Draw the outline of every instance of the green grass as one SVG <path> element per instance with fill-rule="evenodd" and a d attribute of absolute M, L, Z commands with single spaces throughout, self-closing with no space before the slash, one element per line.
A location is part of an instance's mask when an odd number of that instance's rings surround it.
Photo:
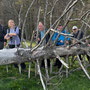
<path fill-rule="evenodd" d="M 19 74 L 18 69 L 13 66 L 14 65 L 9 65 L 9 71 L 7 74 L 6 70 L 6 66 L 0 66 L 0 90 L 43 90 L 39 76 L 38 74 L 35 78 L 35 65 L 33 62 L 31 69 L 31 77 L 32 78 L 28 79 L 28 72 L 24 72 L 22 69 L 22 74 Z M 56 76 L 58 77 L 52 79 L 50 82 L 54 84 L 60 80 L 59 84 L 55 86 L 52 85 L 48 86 L 48 90 L 90 90 L 90 81 L 86 76 L 82 70 L 78 70 L 80 71 L 76 71 L 70 74 L 68 78 L 66 78 L 64 74 L 63 78 L 60 79 L 60 76 Z M 27 69 L 26 67 L 27 71 L 28 69 L 28 63 L 26 62 Z M 90 76 L 90 66 L 88 69 L 89 74 Z M 44 69 L 42 69 L 42 73 L 45 73 Z M 59 68 L 54 68 L 55 71 L 59 70 L 57 69 Z M 78 67 L 75 64 L 74 69 L 75 67 L 75 66 Z M 35 46 L 35 42 L 33 45 Z M 29 41 L 28 44 L 29 46 Z"/>
<path fill-rule="evenodd" d="M 36 44 L 34 41 L 32 44 L 32 46 L 33 48 Z M 30 46 L 30 41 L 27 41 L 27 45 Z M 25 48 L 25 43 L 24 42 L 22 43 L 24 48 Z"/>
<path fill-rule="evenodd" d="M 0 90 L 42 90 L 42 87 L 40 83 L 41 83 L 38 77 L 39 76 L 35 77 L 34 71 L 31 71 L 31 79 L 28 79 L 27 73 L 28 74 L 27 72 L 22 71 L 22 72 L 21 76 L 18 71 L 19 70 L 13 67 L 12 65 L 12 68 L 10 64 L 9 66 L 9 71 L 7 74 L 5 67 L 6 66 L 1 66 L 0 69 L 1 67 L 0 78 Z"/>
<path fill-rule="evenodd" d="M 0 66 L 0 90 L 43 90 L 38 74 L 35 78 L 34 65 L 32 65 L 31 72 L 31 77 L 32 78 L 28 79 L 28 73 L 23 71 L 22 70 L 22 74 L 20 75 L 17 68 L 14 68 L 14 66 L 9 65 L 9 70 L 8 74 L 6 71 L 6 67 L 4 66 Z M 63 78 L 60 80 L 60 84 L 57 85 L 59 86 L 54 86 L 52 85 L 48 86 L 48 90 L 90 90 L 90 80 L 87 79 L 89 78 L 87 78 L 82 70 L 74 72 L 72 74 L 71 73 L 67 79 L 64 74 Z M 51 82 L 53 82 L 55 85 L 55 81 L 56 83 L 59 79 L 59 77 L 54 78 Z M 90 76 L 90 68 L 88 68 L 89 74 Z M 28 69 L 28 63 L 26 63 L 27 65 L 27 71 Z"/>

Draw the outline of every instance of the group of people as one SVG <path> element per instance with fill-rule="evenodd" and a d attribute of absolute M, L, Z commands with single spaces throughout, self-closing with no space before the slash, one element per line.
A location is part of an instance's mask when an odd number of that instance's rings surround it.
<path fill-rule="evenodd" d="M 60 35 L 56 43 L 56 46 L 62 46 L 66 44 L 67 45 L 69 45 L 71 41 L 72 45 L 73 44 L 77 41 L 75 39 L 71 40 L 70 39 L 68 36 L 67 39 L 64 35 Z M 79 40 L 83 38 L 84 34 L 83 32 L 79 30 L 77 26 L 73 26 L 72 29 L 72 33 L 70 33 L 74 36 L 73 37 Z M 39 30 L 38 41 L 39 43 L 40 41 L 43 37 L 45 33 L 43 32 L 46 32 L 47 29 L 43 27 L 45 26 L 41 23 L 43 22 L 39 22 L 39 27 L 38 25 Z M 69 34 L 69 32 L 68 32 L 64 29 L 63 31 L 63 27 L 64 26 L 60 25 L 57 27 L 57 31 L 61 31 L 60 32 L 65 34 Z M 60 68 L 62 64 L 58 59 L 57 57 L 54 65 L 54 66 L 58 66 L 56 67 Z M 58 34 L 59 33 L 55 32 L 52 38 L 53 43 L 54 43 L 58 35 Z M 45 43 L 46 42 L 47 43 L 50 37 L 50 35 L 49 33 L 46 37 Z M 41 64 L 41 68 L 42 67 L 46 66 L 44 64 L 44 60 L 42 60 Z M 50 65 L 50 61 L 51 60 L 47 59 L 48 64 L 48 68 Z M 90 58 L 87 54 L 87 58 L 90 63 Z M 82 61 L 82 58 L 80 54 L 79 56 Z M 87 45 L 90 46 L 90 44 Z M 79 45 L 80 45 L 80 44 L 79 43 Z"/>
<path fill-rule="evenodd" d="M 7 40 L 9 40 L 8 44 L 9 48 L 12 48 L 10 49 L 17 47 L 21 46 L 20 45 L 19 29 L 19 27 L 16 27 L 14 21 L 15 20 L 9 20 L 8 23 L 8 27 L 6 31 L 4 26 L 3 28 L 1 21 L 0 24 L 0 49 L 1 49 L 5 48 L 3 47 L 6 46 L 7 42 Z M 84 33 L 82 31 L 80 32 L 77 26 L 73 26 L 72 29 L 72 33 L 73 37 L 79 40 L 83 38 Z M 64 35 L 60 35 L 56 43 L 56 46 L 62 46 L 66 44 L 67 45 L 69 44 L 70 40 L 70 39 L 68 36 L 67 39 Z M 43 22 L 39 22 L 38 28 L 39 30 L 39 34 L 37 39 L 38 43 L 41 41 L 44 35 L 47 30 L 42 23 Z M 63 31 L 63 27 L 64 26 L 60 25 L 57 27 L 57 31 L 61 31 L 60 32 L 65 34 L 69 34 L 69 32 L 68 32 L 64 29 Z M 54 66 L 58 66 L 58 68 L 60 68 L 62 64 L 58 59 L 57 57 L 54 65 Z M 55 32 L 52 38 L 53 43 L 54 43 L 58 35 L 58 34 L 59 33 Z M 50 33 L 46 36 L 45 41 L 44 43 L 48 44 L 47 43 L 50 37 Z M 26 67 L 25 63 L 21 63 L 21 66 L 24 70 Z M 41 65 L 41 67 L 45 66 L 44 64 L 44 60 L 42 60 Z M 50 61 L 51 60 L 47 59 L 48 66 L 50 66 Z M 90 57 L 87 55 L 88 60 L 90 61 Z M 75 39 L 71 42 L 74 43 L 76 42 Z M 13 65 L 16 67 L 18 67 L 18 65 L 16 64 Z M 79 55 L 79 56 L 82 61 L 81 55 Z M 43 43 L 40 45 L 43 46 Z M 89 43 L 88 45 L 90 46 Z"/>

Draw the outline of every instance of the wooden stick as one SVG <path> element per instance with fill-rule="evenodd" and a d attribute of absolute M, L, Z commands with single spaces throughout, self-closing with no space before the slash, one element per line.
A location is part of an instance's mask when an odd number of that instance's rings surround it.
<path fill-rule="evenodd" d="M 67 66 L 69 65 L 65 63 L 60 57 L 55 50 L 54 52 L 56 56 L 63 65 L 67 68 L 70 68 Z"/>
<path fill-rule="evenodd" d="M 26 19 L 30 10 L 32 6 L 36 0 L 33 0 L 31 4 L 29 6 L 25 15 L 25 18 L 23 24 L 21 36 L 21 44 L 23 40 L 24 29 L 26 21 Z"/>
<path fill-rule="evenodd" d="M 39 8 L 37 19 L 37 23 L 36 32 L 37 30 L 36 39 L 36 46 L 38 44 L 38 40 L 39 30 L 38 25 L 39 27 L 39 21 L 40 17 L 41 5 Z"/>
<path fill-rule="evenodd" d="M 46 90 L 46 87 L 43 80 L 40 68 L 38 58 L 37 61 L 38 71 L 40 78 L 42 85 L 44 90 Z"/>
<path fill-rule="evenodd" d="M 8 65 L 6 65 L 6 70 L 8 74 Z"/>
<path fill-rule="evenodd" d="M 47 63 L 47 59 L 45 58 L 44 60 L 46 73 L 47 81 L 49 80 L 48 68 Z"/>
<path fill-rule="evenodd" d="M 19 62 L 19 72 L 21 75 L 21 64 Z"/>
<path fill-rule="evenodd" d="M 37 68 L 37 63 L 35 63 L 35 76 L 37 76 L 38 72 L 38 68 L 37 70 L 38 66 Z"/>
<path fill-rule="evenodd" d="M 52 73 L 53 64 L 53 60 L 51 60 L 50 69 L 50 73 Z"/>
<path fill-rule="evenodd" d="M 85 73 L 88 78 L 89 80 L 90 78 L 90 77 L 88 73 L 82 64 L 80 59 L 78 55 L 77 56 L 77 57 L 79 64 Z"/>
<path fill-rule="evenodd" d="M 68 17 L 61 31 L 63 31 L 68 23 L 69 23 L 69 20 L 71 16 L 73 11 L 73 6 Z M 57 42 L 60 35 L 60 33 L 59 33 L 55 40 L 54 44 L 55 46 Z M 70 8 L 72 5 L 69 7 Z"/>
<path fill-rule="evenodd" d="M 29 66 L 28 73 L 28 78 L 30 78 L 30 74 L 31 66 L 31 62 L 29 62 Z"/>
<path fill-rule="evenodd" d="M 69 72 L 68 68 L 66 68 L 66 78 L 68 78 L 68 74 Z M 69 61 L 69 57 L 67 56 L 66 56 L 66 61 L 67 65 Z"/>

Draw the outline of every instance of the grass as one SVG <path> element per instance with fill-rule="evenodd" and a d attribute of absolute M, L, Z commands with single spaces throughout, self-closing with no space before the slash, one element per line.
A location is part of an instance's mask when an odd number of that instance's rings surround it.
<path fill-rule="evenodd" d="M 0 66 L 0 90 L 43 90 L 43 87 L 42 87 L 40 79 L 38 75 L 35 78 L 35 65 L 33 62 L 31 69 L 31 77 L 32 78 L 28 79 L 28 73 L 23 71 L 22 69 L 22 74 L 20 75 L 17 68 L 13 68 L 15 67 L 13 65 L 9 65 L 9 71 L 7 74 L 6 70 L 6 66 Z M 48 90 L 90 90 L 90 81 L 86 76 L 82 70 L 78 71 L 76 71 L 70 74 L 68 78 L 66 78 L 64 74 L 63 78 L 61 78 L 60 83 L 59 82 L 58 86 L 54 86 L 52 85 L 48 86 Z M 57 78 L 52 79 L 51 83 L 52 82 L 55 83 L 60 80 L 59 79 L 60 76 L 55 77 Z M 27 71 L 28 69 L 28 63 L 26 62 L 27 69 L 26 67 Z M 90 76 L 90 66 L 88 69 L 89 74 Z M 53 69 L 56 71 L 58 68 Z M 42 69 L 42 70 L 44 74 L 44 69 Z"/>
<path fill-rule="evenodd" d="M 7 74 L 5 66 L 0 66 L 0 90 L 43 90 L 39 77 L 40 76 L 36 76 L 35 78 L 34 67 L 32 67 L 31 72 L 31 77 L 29 80 L 28 77 L 27 72 L 22 71 L 22 72 L 21 76 L 18 71 L 18 69 L 17 69 L 12 66 L 12 68 L 10 64 L 9 67 L 9 71 Z M 85 75 L 83 71 L 81 70 L 82 71 L 77 71 L 72 73 L 72 75 L 71 73 L 67 79 L 65 76 L 61 79 L 61 80 L 59 85 L 57 86 L 52 86 L 54 85 L 48 86 L 48 90 L 90 90 L 90 80 L 88 80 L 88 79 Z M 55 81 L 54 83 L 58 81 L 58 77 L 53 79 Z M 90 75 L 90 68 L 88 68 L 89 73 Z M 27 65 L 28 67 L 28 62 Z"/>

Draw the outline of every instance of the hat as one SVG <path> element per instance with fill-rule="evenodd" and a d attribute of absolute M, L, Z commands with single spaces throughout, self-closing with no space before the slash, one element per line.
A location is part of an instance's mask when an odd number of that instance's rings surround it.
<path fill-rule="evenodd" d="M 72 29 L 78 29 L 78 27 L 77 26 L 73 26 Z"/>

